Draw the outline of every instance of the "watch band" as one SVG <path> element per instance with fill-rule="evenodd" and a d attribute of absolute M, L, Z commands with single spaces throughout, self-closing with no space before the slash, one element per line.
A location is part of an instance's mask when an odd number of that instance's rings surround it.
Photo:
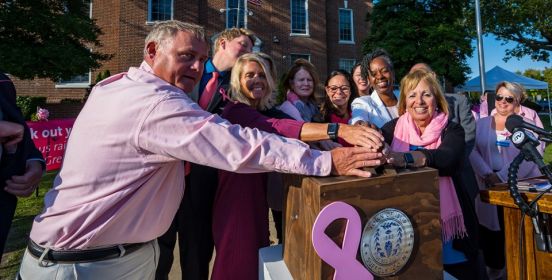
<path fill-rule="evenodd" d="M 338 123 L 328 123 L 327 132 L 328 135 L 331 140 L 335 141 L 338 139 L 338 135 L 339 125 Z"/>
<path fill-rule="evenodd" d="M 408 166 L 409 165 L 414 163 L 414 159 L 411 153 L 404 153 L 403 156 L 404 157 L 405 167 L 403 168 L 407 168 Z"/>

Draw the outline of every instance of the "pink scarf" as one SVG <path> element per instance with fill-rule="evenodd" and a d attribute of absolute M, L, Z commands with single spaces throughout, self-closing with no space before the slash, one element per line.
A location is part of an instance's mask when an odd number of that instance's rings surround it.
<path fill-rule="evenodd" d="M 398 120 L 394 132 L 394 136 L 391 147 L 391 151 L 402 152 L 408 152 L 411 145 L 423 147 L 426 149 L 437 149 L 441 143 L 441 134 L 448 122 L 447 114 L 435 112 L 431 121 L 424 131 L 422 136 L 409 113 L 403 114 Z M 440 210 L 442 230 L 442 238 L 446 243 L 456 237 L 463 237 L 467 235 L 462 212 L 460 206 L 451 177 L 439 176 L 440 203 Z"/>

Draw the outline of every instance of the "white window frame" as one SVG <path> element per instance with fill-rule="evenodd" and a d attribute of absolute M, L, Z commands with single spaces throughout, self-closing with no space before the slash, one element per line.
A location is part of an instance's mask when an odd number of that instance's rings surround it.
<path fill-rule="evenodd" d="M 290 53 L 290 64 L 294 64 L 292 63 L 297 59 L 296 57 L 294 60 L 292 56 L 302 56 L 297 58 L 301 58 L 304 58 L 306 56 L 308 61 L 311 62 L 311 54 L 307 53 Z"/>
<path fill-rule="evenodd" d="M 234 27 L 229 24 L 229 18 L 230 20 L 229 13 L 233 10 L 238 10 L 238 17 L 240 12 L 239 10 L 239 6 L 238 4 L 238 8 L 230 7 L 229 6 L 229 0 L 226 0 L 226 4 L 225 15 L 226 18 L 225 23 L 226 28 L 230 28 Z M 243 2 L 244 7 L 243 8 L 243 20 L 244 24 L 243 28 L 247 28 L 248 24 L 248 12 L 249 14 L 248 6 L 248 2 L 247 0 L 237 0 L 239 4 L 239 2 L 239 1 Z M 239 18 L 238 20 L 238 26 L 239 24 Z"/>
<path fill-rule="evenodd" d="M 91 84 L 91 77 L 92 75 L 90 69 L 87 73 L 80 75 L 75 76 L 68 80 L 61 80 L 55 83 L 54 88 L 89 88 Z M 90 1 L 89 6 L 89 17 L 92 18 L 93 14 L 93 1 Z M 88 82 L 83 82 L 76 79 L 78 78 L 87 75 L 88 77 Z"/>
<path fill-rule="evenodd" d="M 152 2 L 155 0 L 148 0 L 148 9 L 147 13 L 148 13 L 147 17 L 147 21 L 146 23 L 147 25 L 151 25 L 158 21 L 159 20 L 152 20 Z M 170 10 L 171 8 L 170 15 L 170 20 L 172 20 L 174 16 L 174 0 L 170 0 Z"/>
<path fill-rule="evenodd" d="M 304 1 L 305 3 L 305 33 L 297 33 L 293 32 L 293 2 L 294 0 L 290 0 L 290 36 L 310 36 L 309 25 L 309 13 L 308 0 L 296 0 L 297 1 Z"/>
<path fill-rule="evenodd" d="M 338 69 L 340 69 L 344 70 L 348 72 L 351 71 L 352 67 L 356 64 L 356 59 L 346 58 L 339 58 L 338 63 Z M 351 65 L 348 67 L 342 67 L 342 63 L 347 63 Z M 352 76 L 352 73 L 351 74 Z"/>
<path fill-rule="evenodd" d="M 343 44 L 355 44 L 354 20 L 353 11 L 352 9 L 343 8 L 339 8 L 338 11 L 338 43 Z M 342 40 L 341 37 L 341 11 L 348 11 L 350 15 L 351 37 L 351 40 Z"/>
<path fill-rule="evenodd" d="M 79 75 L 75 76 L 68 80 L 62 80 L 58 82 L 55 84 L 55 88 L 88 88 L 91 84 L 91 71 L 89 71 L 89 72 L 82 75 Z M 76 79 L 82 76 L 87 76 L 88 80 L 87 82 L 83 82 L 79 80 Z"/>

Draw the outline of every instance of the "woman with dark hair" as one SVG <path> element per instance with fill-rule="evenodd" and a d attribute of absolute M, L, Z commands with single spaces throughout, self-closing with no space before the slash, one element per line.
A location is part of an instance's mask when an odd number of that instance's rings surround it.
<path fill-rule="evenodd" d="M 358 96 L 366 96 L 371 94 L 371 89 L 370 84 L 367 78 L 362 75 L 361 63 L 359 62 L 352 67 L 351 72 L 352 77 L 355 84 L 357 88 L 357 92 Z"/>
<path fill-rule="evenodd" d="M 356 86 L 350 74 L 343 70 L 335 70 L 328 76 L 325 82 L 325 88 L 326 94 L 321 109 L 321 113 L 325 122 L 339 123 L 346 124 L 348 123 L 351 117 L 351 102 L 358 96 Z M 343 145 L 350 145 L 341 139 L 339 139 L 339 143 Z"/>
<path fill-rule="evenodd" d="M 397 107 L 399 96 L 398 92 L 394 92 L 394 87 L 395 75 L 392 61 L 388 53 L 382 49 L 376 49 L 371 53 L 366 55 L 363 59 L 361 66 L 362 75 L 368 79 L 371 85 L 374 90 L 371 95 L 356 98 L 352 104 L 352 113 L 351 124 L 364 123 L 372 124 L 380 128 L 386 123 L 398 117 L 398 112 Z"/>
<path fill-rule="evenodd" d="M 321 116 L 317 105 L 315 93 L 319 83 L 318 71 L 312 63 L 304 59 L 297 59 L 288 71 L 284 78 L 284 88 L 286 92 L 286 100 L 280 105 L 279 109 L 290 116 L 297 120 L 302 120 L 308 122 L 322 122 Z"/>

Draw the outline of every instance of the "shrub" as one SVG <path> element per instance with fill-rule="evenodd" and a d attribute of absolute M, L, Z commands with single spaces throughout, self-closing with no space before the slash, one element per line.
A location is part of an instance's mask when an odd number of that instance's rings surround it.
<path fill-rule="evenodd" d="M 43 107 L 46 102 L 46 97 L 24 96 L 17 96 L 16 102 L 18 107 L 20 108 L 25 119 L 26 120 L 31 120 L 32 116 L 32 115 L 36 113 L 37 107 Z"/>

